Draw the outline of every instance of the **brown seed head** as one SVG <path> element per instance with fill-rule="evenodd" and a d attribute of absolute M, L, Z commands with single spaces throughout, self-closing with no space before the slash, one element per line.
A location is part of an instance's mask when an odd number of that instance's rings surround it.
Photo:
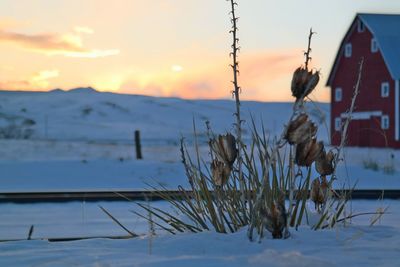
<path fill-rule="evenodd" d="M 298 67 L 295 71 L 292 78 L 291 87 L 292 94 L 295 98 L 296 96 L 296 101 L 301 100 L 312 92 L 318 83 L 319 81 L 319 73 L 317 70 L 316 72 L 310 71 L 302 67 Z"/>
<path fill-rule="evenodd" d="M 326 155 L 327 160 L 332 162 L 333 161 L 335 157 L 335 154 L 331 149 Z"/>
<path fill-rule="evenodd" d="M 284 237 L 283 233 L 285 229 L 287 222 L 287 215 L 286 210 L 284 204 L 284 202 L 277 200 L 279 201 L 274 201 L 272 202 L 270 207 L 268 207 L 264 208 L 262 212 L 264 213 L 264 225 L 269 232 L 271 232 L 272 235 L 274 239 L 280 239 Z"/>
<path fill-rule="evenodd" d="M 301 98 L 303 90 L 304 84 L 306 84 L 307 80 L 307 70 L 301 67 L 300 67 L 296 69 L 293 75 L 291 85 L 292 96 L 296 97 L 296 99 L 297 99 Z"/>
<path fill-rule="evenodd" d="M 297 118 L 290 122 L 287 131 L 285 139 L 291 144 L 297 144 L 304 143 L 310 140 L 316 135 L 318 127 L 307 118 L 309 117 L 305 114 L 300 114 Z"/>
<path fill-rule="evenodd" d="M 296 150 L 296 154 L 295 161 L 297 165 L 302 166 L 311 166 L 311 165 L 316 159 L 319 155 L 323 149 L 323 144 L 322 142 L 318 142 L 317 143 L 316 138 L 312 138 L 310 141 L 297 145 Z"/>
<path fill-rule="evenodd" d="M 214 159 L 211 164 L 211 169 L 213 180 L 216 186 L 223 186 L 227 182 L 231 172 L 231 168 L 227 165 L 222 162 L 221 162 L 216 159 Z"/>
<path fill-rule="evenodd" d="M 330 175 L 332 174 L 334 170 L 333 163 L 334 155 L 332 151 L 329 151 L 327 154 L 324 149 L 320 154 L 316 160 L 316 162 L 315 167 L 318 173 L 323 176 Z"/>
<path fill-rule="evenodd" d="M 321 176 L 322 182 L 321 182 L 319 178 L 314 179 L 311 184 L 310 198 L 315 204 L 315 206 L 319 212 L 320 210 L 320 206 L 324 204 L 326 201 L 328 189 L 328 184 L 325 176 Z"/>
<path fill-rule="evenodd" d="M 232 134 L 228 133 L 225 135 L 220 135 L 216 138 L 212 140 L 211 139 L 210 145 L 211 143 L 211 148 L 215 153 L 219 161 L 221 161 L 230 166 L 232 166 L 237 156 L 236 140 L 234 136 Z"/>
<path fill-rule="evenodd" d="M 311 184 L 310 197 L 310 198 L 316 205 L 320 203 L 321 203 L 320 192 L 319 194 L 321 184 L 319 178 L 317 178 L 313 180 Z"/>
<path fill-rule="evenodd" d="M 318 83 L 320 78 L 319 75 L 320 73 L 317 71 L 313 73 L 311 70 L 308 74 L 308 79 L 304 92 L 304 97 L 305 97 L 311 93 L 314 90 Z"/>

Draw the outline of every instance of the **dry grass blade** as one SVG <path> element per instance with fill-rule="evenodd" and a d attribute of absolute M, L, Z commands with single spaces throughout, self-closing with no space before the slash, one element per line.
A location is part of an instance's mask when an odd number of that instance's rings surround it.
<path fill-rule="evenodd" d="M 106 209 L 99 205 L 99 208 L 106 214 L 116 223 L 124 230 L 130 235 L 133 237 L 137 237 L 140 236 L 132 232 L 128 229 L 118 220 L 109 212 Z"/>
<path fill-rule="evenodd" d="M 143 208 L 155 215 L 157 215 L 157 211 L 158 213 L 168 217 L 167 221 L 174 224 L 174 225 L 183 226 L 192 232 L 201 232 L 201 229 L 197 227 L 186 223 L 174 216 L 169 213 L 162 210 L 158 208 L 153 207 L 151 209 L 141 204 L 137 204 L 139 205 Z"/>
<path fill-rule="evenodd" d="M 306 208 L 306 205 L 308 197 L 308 191 L 310 186 L 311 174 L 311 170 L 309 167 L 309 171 L 306 180 L 300 190 L 301 198 L 301 207 L 299 216 L 297 216 L 296 230 L 300 224 L 301 226 L 303 216 Z M 300 203 L 296 204 L 299 205 Z"/>
<path fill-rule="evenodd" d="M 166 227 L 154 221 L 153 222 L 154 224 L 158 226 L 162 229 L 172 234 L 176 234 L 175 233 L 173 230 Z M 133 210 L 129 211 L 140 217 L 146 220 L 149 220 L 149 218 L 135 211 L 131 211 Z"/>
<path fill-rule="evenodd" d="M 367 212 L 352 214 L 340 219 L 335 222 L 337 223 L 342 222 L 350 219 L 353 218 L 361 216 L 365 216 L 370 215 L 378 216 L 378 219 L 385 214 L 391 214 L 387 212 L 386 211 L 387 208 L 386 207 L 384 211 L 371 212 Z M 327 224 L 323 226 L 322 225 L 321 229 L 329 228 L 330 226 L 331 225 Z M 371 222 L 370 226 L 374 226 L 372 225 L 376 223 L 376 221 L 372 221 L 375 222 L 372 224 Z"/>
<path fill-rule="evenodd" d="M 29 230 L 27 240 L 31 240 L 32 238 L 32 237 L 34 230 L 34 225 L 31 225 Z"/>
<path fill-rule="evenodd" d="M 384 208 L 381 207 L 377 209 L 376 213 L 371 219 L 370 226 L 372 226 L 376 224 L 382 217 L 385 214 L 387 214 L 387 211 L 389 207 L 388 206 Z"/>

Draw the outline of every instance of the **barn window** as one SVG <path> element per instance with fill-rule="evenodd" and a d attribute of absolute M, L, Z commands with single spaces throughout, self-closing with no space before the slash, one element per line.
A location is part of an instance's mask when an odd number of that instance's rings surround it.
<path fill-rule="evenodd" d="M 371 41 L 371 52 L 374 53 L 378 51 L 378 44 L 375 38 L 372 38 Z"/>
<path fill-rule="evenodd" d="M 335 102 L 339 102 L 342 101 L 342 88 L 339 87 L 335 89 Z"/>
<path fill-rule="evenodd" d="M 340 117 L 336 117 L 338 118 L 335 118 L 335 130 L 337 131 L 341 131 L 342 123 L 342 122 Z"/>
<path fill-rule="evenodd" d="M 349 58 L 350 56 L 351 58 L 352 52 L 352 47 L 351 43 L 347 43 L 345 46 L 345 57 Z"/>
<path fill-rule="evenodd" d="M 381 118 L 381 128 L 384 129 L 389 129 L 389 116 L 387 115 L 383 115 Z"/>
<path fill-rule="evenodd" d="M 385 98 L 388 97 L 389 97 L 389 88 L 390 90 L 389 83 L 387 82 L 382 82 L 381 85 L 381 97 Z"/>
<path fill-rule="evenodd" d="M 365 26 L 363 22 L 359 20 L 358 23 L 358 27 L 357 28 L 358 32 L 364 32 L 365 30 Z"/>

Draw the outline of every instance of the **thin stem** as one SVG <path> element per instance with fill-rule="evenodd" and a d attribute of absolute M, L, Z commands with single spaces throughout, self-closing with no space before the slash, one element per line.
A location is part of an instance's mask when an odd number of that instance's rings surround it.
<path fill-rule="evenodd" d="M 357 97 L 359 93 L 362 73 L 364 59 L 363 56 L 360 60 L 356 83 L 354 87 L 354 90 L 351 102 L 350 108 L 346 115 L 346 120 L 344 124 L 342 129 L 341 140 L 339 147 L 337 148 L 337 152 L 335 158 L 334 156 L 333 165 L 334 169 L 331 177 L 334 178 L 336 177 L 337 166 L 340 158 L 341 158 L 341 153 L 346 141 L 348 127 L 351 120 L 351 118 L 355 108 L 355 104 Z M 327 200 L 324 205 L 322 211 L 323 209 L 323 215 L 325 212 L 329 205 L 327 205 L 328 201 L 331 199 L 332 195 L 332 191 L 328 189 L 328 193 L 326 198 Z M 328 186 L 332 187 L 331 186 L 333 179 L 332 178 Z"/>
<path fill-rule="evenodd" d="M 348 220 L 349 219 L 361 216 L 372 215 L 380 215 L 391 214 L 385 211 L 379 212 L 379 211 L 377 212 L 366 212 L 360 213 L 349 215 L 336 221 L 336 223 L 337 223 Z M 324 229 L 330 226 L 329 225 L 325 225 L 321 228 Z"/>
<path fill-rule="evenodd" d="M 232 46 L 231 44 L 232 51 L 230 54 L 232 57 L 232 63 L 231 65 L 233 73 L 233 81 L 232 81 L 234 88 L 233 93 L 235 98 L 236 110 L 235 114 L 236 118 L 236 128 L 238 151 L 237 159 L 238 165 L 238 171 L 241 193 L 243 200 L 245 199 L 244 192 L 245 185 L 244 183 L 242 165 L 243 161 L 242 156 L 243 143 L 242 142 L 242 134 L 241 123 L 242 123 L 240 111 L 240 95 L 241 89 L 238 83 L 238 78 L 239 70 L 237 58 L 237 55 L 240 48 L 238 46 L 239 39 L 237 37 L 237 29 L 238 31 L 237 24 L 238 18 L 236 17 L 235 8 L 237 4 L 234 0 L 230 0 L 231 6 L 231 17 L 232 28 L 229 33 L 232 33 Z"/>
<path fill-rule="evenodd" d="M 310 28 L 310 30 L 308 38 L 308 43 L 307 50 L 308 51 L 304 52 L 305 58 L 306 56 L 305 63 L 305 69 L 308 70 L 308 66 L 309 60 L 310 62 L 312 58 L 310 56 L 311 50 L 312 52 L 311 45 L 312 35 L 316 33 L 312 31 L 312 28 Z"/>
<path fill-rule="evenodd" d="M 338 160 L 343 147 L 344 147 L 347 135 L 347 132 L 349 124 L 352 119 L 352 115 L 354 111 L 356 99 L 359 93 L 359 89 L 361 80 L 361 75 L 363 67 L 364 58 L 362 57 L 359 63 L 358 75 L 356 83 L 354 87 L 354 92 L 353 94 L 350 108 L 346 115 L 346 120 L 343 126 L 343 129 L 341 137 L 341 141 L 336 158 L 334 159 L 336 160 L 335 165 L 336 166 L 337 160 Z M 336 172 L 336 167 L 335 169 Z"/>
<path fill-rule="evenodd" d="M 290 146 L 289 166 L 290 173 L 289 178 L 289 204 L 288 213 L 290 217 L 292 216 L 293 206 L 294 195 L 295 183 L 295 167 L 294 165 L 295 161 L 294 156 L 295 152 L 295 148 L 294 146 Z M 289 223 L 291 220 L 291 218 L 287 220 L 287 228 L 289 227 Z"/>

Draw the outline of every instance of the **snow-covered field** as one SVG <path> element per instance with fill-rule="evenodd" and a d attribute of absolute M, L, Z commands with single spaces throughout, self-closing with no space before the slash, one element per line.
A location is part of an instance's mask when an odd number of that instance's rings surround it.
<path fill-rule="evenodd" d="M 16 92 L 0 92 L 0 134 L 29 134 L 31 139 L 0 139 L 0 181 L 0 192 L 31 191 L 65 191 L 88 190 L 143 189 L 145 182 L 159 182 L 170 188 L 175 188 L 179 184 L 186 185 L 183 169 L 181 165 L 178 145 L 180 137 L 184 136 L 190 145 L 193 139 L 193 118 L 196 122 L 203 157 L 207 158 L 205 121 L 209 120 L 215 133 L 223 133 L 232 129 L 234 103 L 230 100 L 186 100 L 175 98 L 159 98 L 144 96 L 101 93 L 88 89 L 78 89 L 67 92 L 55 91 L 46 93 Z M 337 186 L 357 184 L 358 188 L 374 188 L 379 189 L 400 188 L 400 179 L 399 170 L 395 167 L 400 165 L 400 152 L 382 149 L 363 149 L 347 148 L 346 153 L 346 162 L 339 167 Z M 242 109 L 246 125 L 245 138 L 250 139 L 251 114 L 259 127 L 263 123 L 268 134 L 272 137 L 281 133 L 283 123 L 290 117 L 291 103 L 277 103 L 243 102 Z M 326 142 L 329 130 L 324 118 L 329 118 L 329 104 L 309 104 L 309 109 L 320 129 L 318 138 Z M 140 161 L 135 160 L 133 133 L 137 128 L 141 131 L 144 160 Z M 364 167 L 366 162 L 376 163 L 382 170 L 386 165 L 394 167 L 395 173 L 388 174 L 381 170 L 375 171 Z"/>
<path fill-rule="evenodd" d="M 233 129 L 234 100 L 230 99 L 226 100 L 187 100 L 176 98 L 160 98 L 137 95 L 126 95 L 110 93 L 101 93 L 89 88 L 81 88 L 66 92 L 62 91 L 56 91 L 39 93 L 25 92 L 8 92 L 0 91 L 0 126 L 13 125 L 23 133 L 27 132 L 32 138 L 39 139 L 62 140 L 75 140 L 104 141 L 132 143 L 134 130 L 140 130 L 143 142 L 153 145 L 162 143 L 173 144 L 179 142 L 180 135 L 191 137 L 193 130 L 192 120 L 195 119 L 199 136 L 204 136 L 206 131 L 205 121 L 210 121 L 212 129 L 216 132 L 225 132 Z M 251 113 L 257 122 L 262 121 L 266 127 L 267 131 L 273 135 L 280 133 L 282 120 L 287 120 L 291 113 L 291 103 L 269 103 L 245 101 L 242 104 L 243 119 L 251 126 Z M 329 112 L 329 104 L 318 104 L 315 106 L 311 105 L 310 109 L 317 121 L 322 123 L 325 118 L 323 112 Z M 326 140 L 327 136 L 326 127 L 322 125 L 321 138 Z M 248 130 L 246 136 L 250 134 Z"/>
<path fill-rule="evenodd" d="M 190 147 L 193 141 L 193 117 L 196 122 L 202 156 L 207 159 L 205 121 L 209 120 L 215 133 L 223 133 L 232 129 L 234 106 L 232 100 L 200 100 L 192 101 L 173 98 L 160 98 L 95 92 L 90 89 L 80 89 L 70 92 L 28 93 L 0 92 L 0 188 L 0 192 L 69 191 L 112 190 L 140 190 L 146 187 L 145 183 L 161 183 L 168 188 L 175 189 L 177 185 L 187 185 L 180 159 L 178 146 L 180 137 L 184 135 Z M 386 200 L 382 203 L 375 201 L 352 201 L 353 212 L 375 211 L 379 207 L 389 205 L 389 210 L 377 226 L 369 227 L 370 216 L 353 218 L 353 224 L 319 232 L 312 231 L 305 226 L 298 231 L 291 230 L 292 236 L 287 240 L 266 239 L 261 243 L 247 241 L 245 229 L 235 234 L 225 235 L 213 233 L 169 235 L 161 232 L 153 239 L 150 254 L 148 237 L 125 240 L 100 239 L 55 243 L 39 240 L 7 242 L 0 242 L 0 266 L 226 266 L 400 266 L 400 200 Z M 124 231 L 100 210 L 98 205 L 104 206 L 131 230 L 139 234 L 147 233 L 148 224 L 129 211 L 138 209 L 134 203 L 124 202 L 109 202 L 95 203 L 73 202 L 60 204 L 0 204 L 0 240 L 26 238 L 30 226 L 34 225 L 33 239 L 46 238 L 125 235 Z M 345 162 L 339 166 L 337 186 L 357 184 L 357 188 L 391 189 L 400 187 L 400 150 L 345 148 Z M 242 109 L 246 123 L 245 139 L 250 140 L 249 126 L 253 115 L 259 128 L 262 121 L 270 137 L 280 134 L 282 125 L 288 118 L 291 112 L 291 103 L 269 103 L 243 102 Z M 317 104 L 308 106 L 319 126 L 319 139 L 327 142 L 329 129 L 323 118 L 329 118 L 329 104 Z M 136 160 L 133 139 L 134 130 L 141 130 L 144 160 Z M 156 202 L 162 209 L 170 209 L 164 202 Z M 384 167 L 393 167 L 393 173 L 385 173 Z M 378 165 L 378 171 L 367 168 Z"/>
<path fill-rule="evenodd" d="M 220 234 L 209 232 L 198 234 L 181 234 L 173 236 L 159 231 L 151 240 L 147 237 L 125 240 L 96 239 L 67 242 L 51 242 L 39 240 L 28 241 L 0 242 L 0 266 L 228 266 L 400 266 L 400 228 L 398 223 L 400 219 L 400 201 L 387 200 L 383 201 L 352 201 L 353 213 L 373 211 L 381 207 L 389 207 L 388 211 L 375 226 L 369 227 L 371 216 L 356 217 L 348 226 L 340 226 L 332 230 L 314 231 L 305 226 L 296 231 L 292 229 L 290 239 L 284 240 L 263 239 L 261 243 L 249 241 L 246 236 L 246 228 L 234 234 Z M 124 235 L 124 231 L 101 212 L 97 205 L 102 205 L 132 231 L 139 234 L 148 233 L 148 224 L 129 211 L 138 209 L 134 203 L 124 202 L 81 203 L 75 202 L 67 204 L 12 204 L 0 205 L 1 220 L 0 225 L 0 237 L 5 238 L 26 238 L 30 225 L 34 223 L 35 227 L 32 238 L 91 236 Z M 165 209 L 169 207 L 162 202 L 157 202 L 156 205 Z"/>

